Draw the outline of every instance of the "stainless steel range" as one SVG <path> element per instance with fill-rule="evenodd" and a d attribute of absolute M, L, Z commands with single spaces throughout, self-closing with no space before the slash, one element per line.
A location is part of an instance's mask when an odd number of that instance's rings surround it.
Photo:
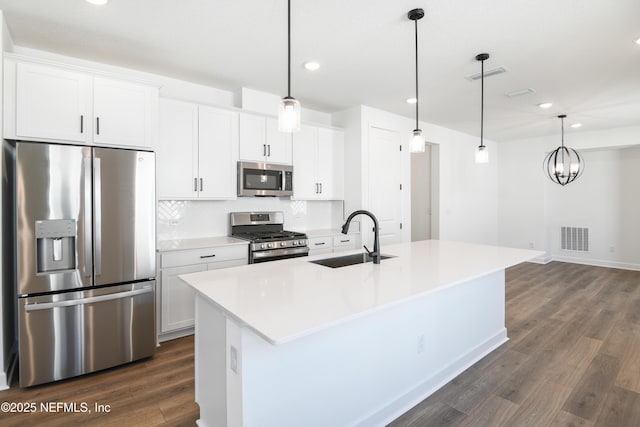
<path fill-rule="evenodd" d="M 230 214 L 231 236 L 250 241 L 249 250 L 249 264 L 298 257 L 307 256 L 309 251 L 306 234 L 298 232 L 287 231 L 283 229 L 284 219 L 284 212 L 274 211 L 268 212 L 234 212 Z"/>

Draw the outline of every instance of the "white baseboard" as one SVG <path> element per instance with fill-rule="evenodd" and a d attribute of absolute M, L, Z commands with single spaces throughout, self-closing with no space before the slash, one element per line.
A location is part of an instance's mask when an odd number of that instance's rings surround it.
<path fill-rule="evenodd" d="M 640 264 L 628 263 L 614 261 L 593 259 L 589 258 L 581 258 L 566 256 L 552 256 L 553 261 L 557 261 L 564 262 L 587 265 L 603 267 L 622 269 L 640 271 Z"/>

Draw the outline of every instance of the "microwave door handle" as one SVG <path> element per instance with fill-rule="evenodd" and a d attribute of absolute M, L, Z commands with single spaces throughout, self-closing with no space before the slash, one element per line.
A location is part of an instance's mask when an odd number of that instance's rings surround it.
<path fill-rule="evenodd" d="M 102 266 L 102 209 L 101 186 L 101 159 L 96 157 L 94 160 L 94 207 L 95 229 L 95 275 L 100 277 Z"/>

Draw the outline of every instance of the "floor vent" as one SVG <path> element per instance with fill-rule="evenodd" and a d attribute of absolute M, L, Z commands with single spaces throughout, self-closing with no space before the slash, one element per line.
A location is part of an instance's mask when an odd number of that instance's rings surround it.
<path fill-rule="evenodd" d="M 585 252 L 589 250 L 589 228 L 569 227 L 561 227 L 561 249 L 565 250 L 578 251 L 583 251 Z"/>

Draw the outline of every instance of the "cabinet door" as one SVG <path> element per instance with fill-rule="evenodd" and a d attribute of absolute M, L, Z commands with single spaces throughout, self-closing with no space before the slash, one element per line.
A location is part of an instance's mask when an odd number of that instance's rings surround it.
<path fill-rule="evenodd" d="M 101 78 L 94 78 L 93 83 L 94 120 L 93 125 L 93 140 L 97 143 L 144 147 L 152 147 L 152 128 L 153 124 L 152 111 L 154 92 L 157 100 L 157 90 L 144 85 L 117 80 Z"/>
<path fill-rule="evenodd" d="M 204 106 L 199 106 L 199 154 L 198 158 L 199 180 L 199 197 L 222 199 L 235 199 L 237 195 L 238 130 L 238 113 Z"/>
<path fill-rule="evenodd" d="M 89 77 L 85 74 L 39 65 L 18 63 L 16 71 L 16 134 L 17 138 L 34 139 L 51 139 L 78 142 L 85 142 L 89 137 L 88 125 L 91 119 L 88 115 L 90 111 L 89 104 Z"/>
<path fill-rule="evenodd" d="M 318 153 L 317 179 L 320 184 L 320 191 L 319 198 L 329 200 L 339 200 L 344 198 L 344 132 L 331 129 L 319 128 L 318 133 L 317 153 Z"/>
<path fill-rule="evenodd" d="M 267 155 L 267 161 L 273 163 L 287 164 L 292 165 L 292 133 L 282 132 L 278 130 L 278 124 L 277 119 L 267 118 L 266 121 L 266 133 Z"/>
<path fill-rule="evenodd" d="M 194 312 L 195 290 L 177 277 L 182 274 L 204 271 L 206 270 L 206 264 L 168 268 L 161 270 L 161 332 L 164 333 L 184 328 L 191 327 L 194 325 Z"/>
<path fill-rule="evenodd" d="M 163 99 L 160 103 L 160 132 L 156 149 L 156 178 L 158 199 L 168 199 L 195 198 L 198 194 L 198 123 L 198 105 L 189 103 Z"/>
<path fill-rule="evenodd" d="M 239 122 L 239 156 L 241 160 L 261 162 L 265 161 L 267 152 L 266 133 L 266 119 L 265 117 L 242 113 L 240 113 Z"/>
<path fill-rule="evenodd" d="M 319 198 L 319 183 L 317 179 L 316 167 L 317 163 L 317 148 L 318 128 L 313 126 L 302 125 L 300 130 L 293 135 L 293 165 L 294 169 L 293 178 L 293 198 L 301 200 L 313 200 Z"/>

